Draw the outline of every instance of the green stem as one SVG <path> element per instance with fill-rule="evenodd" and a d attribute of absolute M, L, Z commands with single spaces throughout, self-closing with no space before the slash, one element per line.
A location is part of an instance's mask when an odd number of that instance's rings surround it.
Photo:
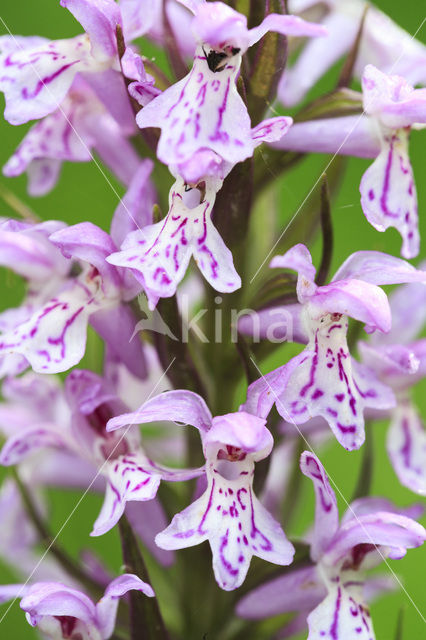
<path fill-rule="evenodd" d="M 161 363 L 165 369 L 169 367 L 173 358 L 175 359 L 167 374 L 172 383 L 175 388 L 184 388 L 193 391 L 206 398 L 207 396 L 207 391 L 195 365 L 190 349 L 190 334 L 187 341 L 183 339 L 182 324 L 182 320 L 178 309 L 176 297 L 171 298 L 163 298 L 159 300 L 157 307 L 159 314 L 170 330 L 174 338 L 156 332 L 153 336 L 155 346 Z"/>
<path fill-rule="evenodd" d="M 137 591 L 132 591 L 129 593 L 130 601 L 130 634 L 132 640 L 168 640 L 169 636 L 164 623 L 158 604 L 157 598 L 149 598 Z M 150 583 L 149 575 L 137 541 L 130 524 L 124 515 L 119 522 L 119 529 L 122 547 L 123 560 L 127 571 L 135 574 L 145 582 Z"/>

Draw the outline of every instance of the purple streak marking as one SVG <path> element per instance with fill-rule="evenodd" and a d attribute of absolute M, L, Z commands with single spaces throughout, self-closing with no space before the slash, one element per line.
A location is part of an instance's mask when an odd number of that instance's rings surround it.
<path fill-rule="evenodd" d="M 381 209 L 386 216 L 394 218 L 398 218 L 398 213 L 393 213 L 388 209 L 387 200 L 389 192 L 390 182 L 390 175 L 392 166 L 394 147 L 394 138 L 392 138 L 390 143 L 390 147 L 389 151 L 385 171 L 385 176 L 382 193 L 380 200 Z"/>
<path fill-rule="evenodd" d="M 84 309 L 84 307 L 80 307 L 66 322 L 64 327 L 61 333 L 58 338 L 48 338 L 49 344 L 57 345 L 61 344 L 61 358 L 65 358 L 65 335 L 70 326 L 74 323 L 75 320 L 80 314 Z"/>
<path fill-rule="evenodd" d="M 34 90 L 31 93 L 26 86 L 23 88 L 21 94 L 24 100 L 35 98 L 41 91 L 44 87 L 52 82 L 65 71 L 79 61 L 79 60 L 67 64 L 62 67 L 49 76 L 48 76 L 43 79 L 39 80 Z"/>

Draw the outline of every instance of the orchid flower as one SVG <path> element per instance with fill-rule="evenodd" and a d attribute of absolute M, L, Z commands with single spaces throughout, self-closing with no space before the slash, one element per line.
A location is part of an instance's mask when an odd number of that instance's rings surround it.
<path fill-rule="evenodd" d="M 247 109 L 237 90 L 236 83 L 243 53 L 269 30 L 300 36 L 318 36 L 324 33 L 323 27 L 305 22 L 293 16 L 270 14 L 259 26 L 248 30 L 246 17 L 221 2 L 181 2 L 196 14 L 191 24 L 198 43 L 195 53 L 193 67 L 187 76 L 169 88 L 142 109 L 137 116 L 137 123 L 140 128 L 151 127 L 161 127 L 161 134 L 156 154 L 160 160 L 174 169 L 188 183 L 195 184 L 209 175 L 223 179 L 235 164 L 253 155 L 254 148 L 264 140 L 272 141 L 279 138 L 285 133 L 292 122 L 291 118 L 282 117 L 272 118 L 252 129 Z"/>
<path fill-rule="evenodd" d="M 123 574 L 111 582 L 106 589 L 104 595 L 96 604 L 84 593 L 76 589 L 57 582 L 39 582 L 30 586 L 24 585 L 7 585 L 0 587 L 0 598 L 3 602 L 14 597 L 21 598 L 20 608 L 25 611 L 27 620 L 30 625 L 37 628 L 45 637 L 54 640 L 67 640 L 71 638 L 78 638 L 82 640 L 107 640 L 113 635 L 116 619 L 119 599 L 131 590 L 136 590 L 149 597 L 155 597 L 154 591 L 151 586 L 133 574 Z"/>
<path fill-rule="evenodd" d="M 355 41 L 367 3 L 363 0 L 326 0 L 325 2 L 317 0 L 292 0 L 289 4 L 291 12 L 298 14 L 314 6 L 325 5 L 328 10 L 322 22 L 327 31 L 327 36 L 321 39 L 309 41 L 305 46 L 293 65 L 285 70 L 279 89 L 279 98 L 284 105 L 293 106 L 300 102 L 326 71 L 343 56 L 349 52 Z M 375 6 L 369 5 L 366 15 L 354 70 L 356 77 L 360 78 L 366 64 L 373 64 L 384 73 L 396 73 L 404 77 L 412 84 L 426 84 L 425 66 L 426 62 L 426 46 L 414 38 Z"/>
<path fill-rule="evenodd" d="M 216 195 L 216 181 L 210 179 L 205 182 L 206 190 L 201 202 L 194 202 L 198 190 L 188 193 L 183 180 L 179 177 L 171 189 L 169 197 L 169 211 L 166 217 L 160 222 L 140 228 L 127 236 L 122 245 L 120 252 L 113 253 L 106 258 L 109 264 L 130 269 L 147 294 L 150 309 L 154 309 L 159 298 L 173 296 L 179 283 L 185 274 L 192 255 L 199 269 L 212 287 L 221 292 L 231 292 L 241 287 L 241 280 L 234 268 L 232 255 L 211 221 L 211 214 Z"/>
<path fill-rule="evenodd" d="M 426 432 L 419 412 L 410 396 L 410 388 L 426 376 L 426 338 L 417 338 L 418 334 L 424 326 L 426 318 L 426 287 L 413 283 L 398 288 L 390 297 L 393 322 L 392 330 L 387 334 L 374 334 L 368 342 L 360 340 L 358 347 L 362 361 L 375 372 L 379 379 L 393 389 L 398 405 L 389 412 L 391 421 L 387 437 L 387 449 L 390 460 L 401 483 L 416 493 L 426 495 Z"/>
<path fill-rule="evenodd" d="M 195 393 L 189 391 L 174 390 L 162 394 L 149 400 L 135 412 L 116 417 L 109 421 L 106 430 L 114 430 L 131 423 L 137 424 L 166 420 L 192 425 L 199 430 L 206 460 L 205 471 L 207 479 L 207 488 L 203 495 L 183 511 L 174 517 L 169 527 L 156 536 L 157 545 L 165 549 L 178 549 L 196 545 L 208 540 L 213 554 L 213 568 L 218 585 L 225 590 L 233 590 L 243 583 L 253 555 L 277 564 L 286 565 L 291 563 L 294 551 L 279 525 L 264 508 L 253 493 L 253 479 L 255 462 L 264 459 L 271 451 L 273 443 L 272 437 L 265 425 L 265 420 L 244 412 L 239 412 L 213 417 L 203 399 Z"/>
<path fill-rule="evenodd" d="M 116 27 L 122 24 L 118 5 L 112 0 L 105 0 L 101 3 L 94 0 L 62 0 L 61 4 L 70 10 L 86 29 L 87 33 L 66 40 L 50 41 L 40 38 L 36 43 L 32 37 L 28 42 L 25 38 L 15 39 L 14 36 L 3 36 L 0 46 L 3 53 L 0 62 L 1 69 L 0 90 L 4 92 L 6 100 L 5 118 L 12 124 L 21 124 L 33 119 L 39 119 L 51 113 L 62 103 L 78 73 L 101 73 L 118 67 Z"/>
<path fill-rule="evenodd" d="M 426 282 L 426 272 L 417 270 L 407 262 L 379 252 L 365 251 L 356 252 L 345 261 L 328 285 L 318 286 L 314 283 L 315 271 L 310 253 L 304 245 L 299 244 L 290 249 L 286 254 L 273 258 L 270 266 L 294 269 L 298 273 L 297 292 L 308 341 L 305 350 L 285 365 L 251 384 L 248 390 L 245 409 L 265 418 L 274 403 L 284 419 L 296 425 L 305 423 L 312 417 L 321 416 L 327 421 L 340 444 L 349 450 L 360 448 L 365 438 L 363 413 L 365 408 L 388 409 L 395 406 L 395 399 L 390 388 L 380 382 L 372 371 L 351 358 L 347 344 L 348 316 L 366 324 L 369 331 L 378 330 L 385 333 L 391 329 L 391 312 L 386 295 L 378 285 L 406 282 Z"/>
<path fill-rule="evenodd" d="M 336 497 L 323 466 L 320 461 L 313 453 L 306 451 L 301 456 L 300 466 L 303 474 L 312 480 L 316 497 L 315 522 L 311 540 L 311 559 L 313 564 L 289 573 L 257 588 L 240 601 L 236 611 L 243 617 L 256 618 L 294 611 L 299 612 L 289 627 L 289 634 L 304 630 L 307 624 L 309 628 L 308 640 L 374 640 L 375 636 L 368 606 L 366 600 L 379 591 L 389 587 L 389 581 L 377 577 L 367 578 L 365 572 L 387 558 L 398 559 L 403 558 L 408 549 L 421 546 L 426 538 L 426 530 L 408 515 L 403 515 L 386 500 L 377 498 L 363 498 L 353 503 L 339 523 Z M 419 514 L 418 510 L 414 508 L 407 513 Z"/>
<path fill-rule="evenodd" d="M 3 173 L 8 177 L 15 177 L 27 171 L 29 181 L 27 190 L 31 196 L 42 196 L 49 192 L 56 184 L 63 161 L 86 162 L 92 160 L 92 150 L 96 151 L 105 163 L 125 185 L 129 184 L 140 163 L 138 156 L 125 136 L 123 130 L 107 110 L 87 83 L 77 77 L 60 107 L 34 125 L 26 135 L 12 156 L 3 168 Z"/>
<path fill-rule="evenodd" d="M 418 255 L 420 241 L 418 229 L 417 199 L 413 173 L 408 153 L 408 142 L 410 129 L 417 124 L 426 125 L 426 89 L 415 89 L 401 76 L 388 76 L 369 64 L 364 71 L 362 79 L 365 112 L 376 122 L 381 134 L 381 151 L 377 158 L 365 173 L 360 184 L 361 204 L 368 221 L 379 231 L 383 231 L 390 227 L 396 227 L 403 239 L 401 255 L 406 258 L 412 258 Z"/>
<path fill-rule="evenodd" d="M 19 464 L 45 449 L 67 452 L 75 457 L 77 462 L 72 468 L 79 470 L 79 482 L 98 488 L 98 474 L 106 480 L 106 487 L 104 503 L 91 534 L 97 536 L 109 531 L 119 520 L 129 502 L 154 500 L 161 480 L 172 481 L 186 480 L 204 474 L 204 469 L 173 469 L 153 462 L 144 451 L 137 427 L 130 423 L 124 435 L 120 437 L 105 430 L 108 420 L 116 414 L 123 413 L 127 408 L 117 396 L 112 385 L 96 374 L 83 370 L 74 370 L 67 378 L 65 385 L 65 398 L 67 406 L 56 420 L 51 416 L 42 413 L 38 421 L 30 420 L 21 422 L 19 430 L 14 429 L 10 434 L 0 454 L 0 464 L 7 466 Z M 165 519 L 158 511 L 158 506 L 140 510 L 140 515 L 151 519 L 151 527 L 139 527 L 139 519 L 132 508 L 129 516 L 144 539 L 152 546 L 154 528 Z M 7 407 L 0 406 L 0 426 L 2 422 L 2 413 L 7 417 Z M 61 482 L 61 472 L 58 468 L 56 482 Z M 81 460 L 90 466 L 85 473 Z"/>
<path fill-rule="evenodd" d="M 6 102 L 5 118 L 12 124 L 21 124 L 30 120 L 43 118 L 33 126 L 4 168 L 5 176 L 16 176 L 27 170 L 30 178 L 29 193 L 37 196 L 46 194 L 56 183 L 62 161 L 87 161 L 92 159 L 91 149 L 95 150 L 121 181 L 128 185 L 138 163 L 138 156 L 126 138 L 135 132 L 134 116 L 122 72 L 131 83 L 133 90 L 145 104 L 160 92 L 153 86 L 154 80 L 145 72 L 141 57 L 128 46 L 119 62 L 116 29 L 124 24 L 119 7 L 114 0 L 106 0 L 100 3 L 95 0 L 63 0 L 61 4 L 69 9 L 87 30 L 86 34 L 71 39 L 51 42 L 43 38 L 6 36 L 0 37 L 0 91 L 5 92 Z M 126 31 L 135 32 L 134 20 L 140 19 L 126 13 Z"/>
<path fill-rule="evenodd" d="M 66 228 L 61 223 L 50 222 L 34 225 L 4 222 L 0 244 L 0 262 L 26 278 L 29 283 L 29 295 L 23 306 L 8 313 L 6 329 L 0 339 L 0 355 L 17 354 L 24 357 L 36 372 L 55 373 L 66 370 L 80 361 L 85 351 L 87 326 L 89 319 L 97 331 L 135 374 L 143 377 L 146 373 L 141 344 L 129 344 L 134 326 L 133 312 L 123 302 L 135 296 L 134 282 L 129 285 L 123 273 L 105 262 L 106 256 L 117 248 L 108 234 L 89 222 Z M 118 324 L 122 327 L 119 333 L 112 330 Z M 73 276 L 73 269 L 82 273 Z"/>
<path fill-rule="evenodd" d="M 422 128 L 426 123 L 426 89 L 414 89 L 403 77 L 385 74 L 372 65 L 367 65 L 363 71 L 362 80 L 364 111 L 362 115 L 314 120 L 295 124 L 285 138 L 273 144 L 277 148 L 298 151 L 313 151 L 353 155 L 376 159 L 363 175 L 360 185 L 362 209 L 368 221 L 380 232 L 394 226 L 403 238 L 401 255 L 407 259 L 417 256 L 419 248 L 417 197 L 413 173 L 408 152 L 409 135 L 412 128 Z"/>
<path fill-rule="evenodd" d="M 69 10 L 85 29 L 86 33 L 66 40 L 50 41 L 44 38 L 4 36 L 0 39 L 0 68 L 2 72 L 0 79 L 0 90 L 5 93 L 6 103 L 5 118 L 12 124 L 21 124 L 33 119 L 39 119 L 55 111 L 62 103 L 73 85 L 75 79 L 80 80 L 82 75 L 127 134 L 134 132 L 134 120 L 121 72 L 129 79 L 137 81 L 149 80 L 144 71 L 142 61 L 130 47 L 126 47 L 121 62 L 118 57 L 117 32 L 118 27 L 132 38 L 140 36 L 140 9 L 136 12 L 129 10 L 133 0 L 122 0 L 123 9 L 113 0 L 61 0 L 61 5 Z"/>

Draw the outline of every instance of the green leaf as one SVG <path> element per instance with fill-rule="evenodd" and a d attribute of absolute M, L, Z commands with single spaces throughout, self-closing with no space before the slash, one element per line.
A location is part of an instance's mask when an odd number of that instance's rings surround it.
<path fill-rule="evenodd" d="M 358 31 L 352 47 L 344 63 L 337 85 L 338 88 L 344 87 L 348 87 L 352 79 L 354 67 L 357 59 L 365 22 L 365 19 L 369 8 L 369 4 L 366 4 L 362 15 Z"/>
<path fill-rule="evenodd" d="M 317 99 L 302 109 L 294 117 L 294 122 L 303 122 L 316 119 L 341 117 L 351 115 L 362 114 L 363 110 L 362 93 L 346 88 L 339 88 Z"/>
<path fill-rule="evenodd" d="M 321 204 L 320 213 L 322 236 L 323 243 L 322 252 L 322 257 L 315 281 L 318 286 L 323 285 L 327 280 L 332 258 L 333 246 L 333 230 L 331 216 L 331 212 L 330 197 L 327 178 L 325 172 L 322 177 L 321 192 Z"/>

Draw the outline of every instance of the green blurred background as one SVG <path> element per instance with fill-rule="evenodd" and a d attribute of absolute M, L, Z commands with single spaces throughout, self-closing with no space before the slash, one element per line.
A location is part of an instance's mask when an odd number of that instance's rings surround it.
<path fill-rule="evenodd" d="M 33 201 L 26 195 L 26 177 L 8 180 L 1 176 L 0 182 L 26 203 L 43 219 L 62 219 L 70 224 L 90 220 L 106 229 L 124 188 L 108 173 L 109 184 L 94 163 L 65 163 L 58 186 L 47 196 Z M 352 252 L 361 249 L 373 249 L 399 255 L 401 240 L 394 229 L 380 235 L 367 223 L 360 208 L 358 187 L 361 176 L 369 161 L 350 159 L 342 186 L 333 206 L 333 217 L 336 239 L 332 271 Z M 425 591 L 426 547 L 408 553 L 405 559 L 390 564 L 403 583 L 407 593 L 398 591 L 379 600 L 371 608 L 378 640 L 393 640 L 401 607 L 404 611 L 402 639 L 419 640 L 426 637 L 424 620 L 415 608 L 425 612 Z M 58 0 L 21 0 L 17 2 L 3 0 L 0 12 L 0 32 L 24 35 L 40 35 L 54 39 L 76 35 L 81 29 L 66 9 L 60 8 Z M 88 536 L 101 504 L 101 497 L 88 495 L 60 534 L 60 542 L 75 556 L 82 547 L 94 549 L 114 572 L 119 571 L 121 563 L 118 537 L 115 530 L 96 540 Z M 276 208 L 282 228 L 301 203 L 311 185 L 319 176 L 328 159 L 324 156 L 312 156 L 290 172 L 266 194 L 262 204 Z M 400 486 L 384 450 L 387 423 L 376 423 L 373 428 L 375 460 L 372 494 L 387 496 L 400 506 L 416 502 L 416 496 Z M 362 452 L 349 453 L 333 443 L 324 450 L 322 459 L 345 499 L 349 500 L 357 479 Z M 412 135 L 411 154 L 418 191 L 423 257 L 426 244 L 426 218 L 423 214 L 426 198 L 424 150 L 426 135 L 423 131 Z M 416 32 L 424 18 L 422 4 L 414 0 L 381 0 L 375 3 L 410 33 Z M 50 490 L 49 497 L 52 530 L 60 528 L 80 497 L 79 492 Z M 38 637 L 26 622 L 16 603 L 0 625 L 0 640 L 17 640 Z M 290 535 L 300 535 L 314 515 L 311 488 L 306 480 L 293 524 L 286 532 Z M 0 165 L 4 164 L 19 143 L 28 127 L 14 127 L 0 120 Z M 23 292 L 22 282 L 15 276 L 1 269 L 1 309 L 18 304 Z M 173 588 L 162 576 L 156 586 L 163 604 L 165 617 L 176 625 Z M 259 222 L 264 212 L 258 207 L 252 227 L 265 230 L 265 237 L 255 239 L 266 248 L 272 246 L 272 237 Z M 84 364 L 95 369 L 99 368 L 97 344 L 91 339 Z M 0 584 L 19 580 L 0 558 Z M 423 382 L 414 392 L 423 412 L 426 408 L 426 386 Z M 320 91 L 332 88 L 337 72 L 334 68 L 321 84 Z M 0 216 L 14 215 L 8 205 L 1 201 Z M 316 242 L 311 248 L 317 261 L 320 254 L 321 242 Z M 426 22 L 416 36 L 426 42 Z M 264 372 L 281 363 L 270 360 L 263 367 Z M 259 640 L 268 639 L 268 631 L 260 632 Z M 339 504 L 342 511 L 346 507 L 340 495 Z M 257 263 L 252 265 L 252 273 L 257 269 Z"/>

